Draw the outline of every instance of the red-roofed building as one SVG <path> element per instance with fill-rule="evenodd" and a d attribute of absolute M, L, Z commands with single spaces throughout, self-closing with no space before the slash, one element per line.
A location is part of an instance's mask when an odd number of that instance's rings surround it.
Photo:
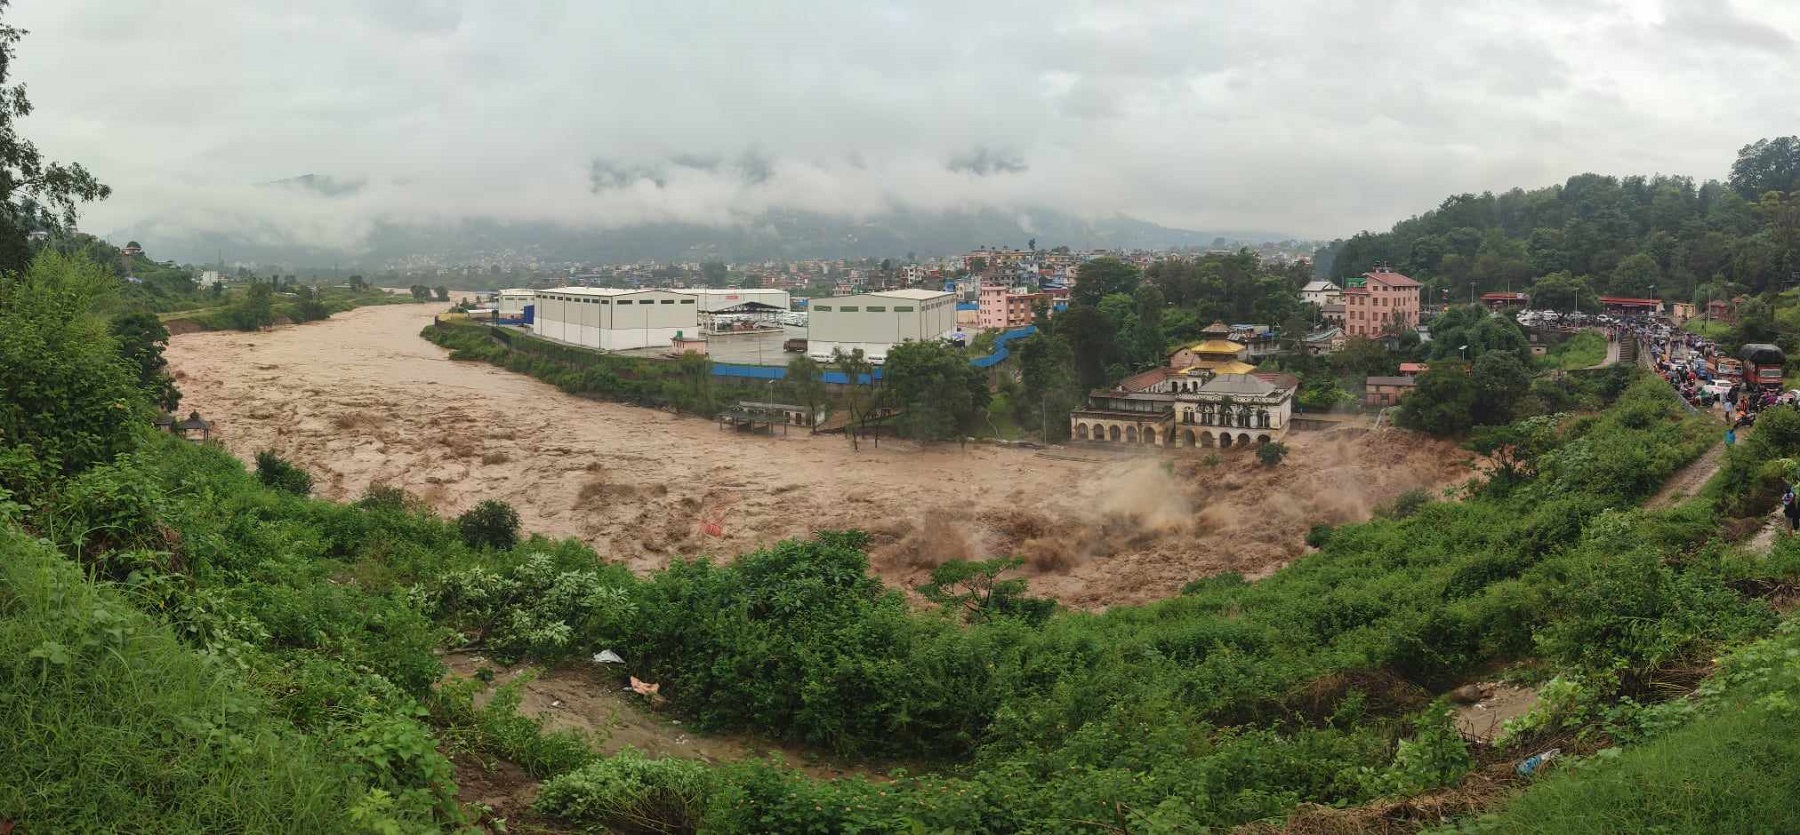
<path fill-rule="evenodd" d="M 1510 308 L 1524 308 L 1529 306 L 1529 297 L 1525 293 L 1503 292 L 1494 292 L 1481 295 L 1481 302 L 1490 309 L 1499 310 Z"/>
<path fill-rule="evenodd" d="M 1344 289 L 1343 302 L 1345 309 L 1344 329 L 1348 335 L 1376 338 L 1393 331 L 1401 332 L 1418 329 L 1421 283 L 1383 267 L 1378 267 Z"/>
<path fill-rule="evenodd" d="M 1660 312 L 1662 305 L 1661 300 L 1653 299 L 1610 296 L 1602 296 L 1598 299 L 1609 313 L 1655 313 Z"/>
<path fill-rule="evenodd" d="M 1143 392 L 1152 390 L 1162 383 L 1170 378 L 1181 374 L 1183 370 L 1165 366 L 1161 366 L 1126 378 L 1119 383 L 1117 389 L 1128 392 Z"/>
<path fill-rule="evenodd" d="M 1402 376 L 1414 377 L 1429 370 L 1429 366 L 1424 363 L 1407 362 L 1399 364 L 1399 374 Z"/>

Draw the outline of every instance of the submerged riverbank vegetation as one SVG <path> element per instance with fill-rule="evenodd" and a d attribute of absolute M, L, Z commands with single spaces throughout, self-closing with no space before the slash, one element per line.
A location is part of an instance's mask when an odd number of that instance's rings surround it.
<path fill-rule="evenodd" d="M 1689 718 L 1749 734 L 1757 724 L 1676 696 L 1703 678 L 1723 646 L 1778 637 L 1770 603 L 1798 567 L 1787 544 L 1757 561 L 1717 541 L 1718 512 L 1775 460 L 1800 452 L 1800 433 L 1772 414 L 1729 463 L 1747 474 L 1676 510 L 1650 513 L 1635 506 L 1715 440 L 1712 426 L 1684 411 L 1661 382 L 1620 368 L 1579 383 L 1599 411 L 1535 417 L 1488 437 L 1498 467 L 1458 496 L 1397 503 L 1373 521 L 1313 532 L 1318 551 L 1254 584 L 1232 574 L 1198 578 L 1177 598 L 1095 614 L 1061 610 L 1007 581 L 1007 562 L 950 563 L 920 602 L 871 578 L 862 533 L 825 531 L 726 561 L 695 557 L 639 578 L 579 543 L 519 535 L 497 504 L 459 521 L 438 519 L 400 491 L 376 489 L 354 505 L 314 501 L 292 467 L 270 455 L 255 473 L 221 450 L 150 431 L 152 389 L 109 334 L 77 261 L 48 257 L 5 291 L 42 301 L 0 308 L 7 402 L 0 412 L 1 638 L 0 751 L 53 765 L 0 775 L 0 813 L 31 831 L 110 829 L 409 832 L 499 826 L 493 811 L 459 803 L 456 776 L 507 763 L 543 784 L 532 811 L 512 810 L 514 827 L 726 832 L 1184 832 L 1282 820 L 1297 809 L 1339 808 L 1437 791 L 1552 743 L 1597 764 L 1552 777 L 1513 816 L 1571 814 L 1565 783 L 1589 778 L 1629 786 L 1673 759 L 1660 753 Z M 505 698 L 476 704 L 474 684 L 445 675 L 444 652 L 477 652 L 498 661 L 580 665 L 605 648 L 625 660 L 596 674 L 606 682 L 655 681 L 661 709 L 701 731 L 743 733 L 902 768 L 824 781 L 774 759 L 719 764 L 600 753 L 590 736 L 546 730 Z M 1466 743 L 1447 720 L 1441 694 L 1497 670 L 1543 687 L 1545 707 L 1520 722 L 1504 748 Z M 1753 694 L 1769 718 L 1778 688 Z"/>

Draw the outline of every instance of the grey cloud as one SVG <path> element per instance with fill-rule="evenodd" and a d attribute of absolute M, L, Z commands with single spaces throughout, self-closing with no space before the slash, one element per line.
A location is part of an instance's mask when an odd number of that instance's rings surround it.
<path fill-rule="evenodd" d="M 668 156 L 668 162 L 674 166 L 705 171 L 711 171 L 716 170 L 720 163 L 719 157 L 701 154 L 678 153 Z"/>
<path fill-rule="evenodd" d="M 744 183 L 754 185 L 765 183 L 774 176 L 774 162 L 770 157 L 758 149 L 749 147 L 740 155 L 736 163 L 736 171 Z"/>
<path fill-rule="evenodd" d="M 627 188 L 641 181 L 648 181 L 660 188 L 667 186 L 667 175 L 660 167 L 627 163 L 596 157 L 590 161 L 589 168 L 590 190 L 596 193 Z"/>
<path fill-rule="evenodd" d="M 1099 217 L 1123 213 L 1174 226 L 1267 229 L 1321 237 L 1386 225 L 1436 204 L 1448 193 L 1548 184 L 1583 171 L 1723 176 L 1738 146 L 1793 128 L 1781 121 L 1799 65 L 1800 6 L 1784 0 L 1739 0 L 1734 4 L 1640 0 L 1549 0 L 1395 4 L 1388 0 L 1118 0 L 1043 0 L 1028 13 L 988 0 L 867 4 L 801 0 L 776 4 L 505 2 L 497 0 L 161 0 L 155 7 L 104 0 L 59 0 L 10 6 L 6 21 L 29 30 L 13 66 L 38 108 L 20 127 L 51 157 L 83 162 L 116 190 L 84 214 L 87 229 L 257 227 L 300 240 L 352 245 L 376 225 L 486 217 L 596 228 L 648 220 L 751 225 L 761 213 L 795 210 L 862 216 L 895 208 L 917 211 L 1057 207 Z M 321 187 L 296 185 L 275 201 L 255 187 L 299 172 L 330 174 Z"/>
<path fill-rule="evenodd" d="M 1672 38 L 1699 41 L 1725 48 L 1747 48 L 1780 54 L 1793 53 L 1795 46 L 1795 37 L 1769 23 L 1742 16 L 1729 0 L 1673 0 L 1666 9 L 1667 17 L 1662 28 Z"/>
<path fill-rule="evenodd" d="M 1029 165 L 1018 154 L 982 147 L 977 148 L 954 157 L 946 164 L 949 171 L 972 174 L 983 177 L 995 174 L 1019 174 L 1029 170 Z"/>
<path fill-rule="evenodd" d="M 359 178 L 341 180 L 328 175 L 309 174 L 270 182 L 264 185 L 269 187 L 300 190 L 329 198 L 350 197 L 361 191 L 366 184 L 366 180 Z"/>

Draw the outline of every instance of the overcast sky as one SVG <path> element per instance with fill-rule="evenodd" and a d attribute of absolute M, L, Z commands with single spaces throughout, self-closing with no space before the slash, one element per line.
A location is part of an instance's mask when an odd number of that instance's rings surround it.
<path fill-rule="evenodd" d="M 1456 192 L 1546 185 L 1583 171 L 1723 176 L 1740 145 L 1800 130 L 1800 4 L 1785 0 L 1238 0 L 982 2 L 434 0 L 15 0 L 9 22 L 29 29 L 15 67 L 38 109 L 23 128 L 51 157 L 82 162 L 116 189 L 113 199 L 87 210 L 82 227 L 102 234 L 149 220 L 201 230 L 264 222 L 316 243 L 353 243 L 374 217 L 426 221 L 473 215 L 608 226 L 661 217 L 726 223 L 771 206 L 853 213 L 903 207 L 1051 206 L 1083 214 L 1122 213 L 1189 229 L 1258 229 L 1324 238 L 1387 226 Z M 303 174 L 332 177 L 331 193 L 257 185 Z"/>

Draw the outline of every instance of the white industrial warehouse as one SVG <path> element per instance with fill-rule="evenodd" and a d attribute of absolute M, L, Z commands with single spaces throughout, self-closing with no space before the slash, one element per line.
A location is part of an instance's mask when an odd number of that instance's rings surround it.
<path fill-rule="evenodd" d="M 536 296 L 536 291 L 529 289 L 506 289 L 498 292 L 496 304 L 498 315 L 503 318 L 518 318 L 523 316 L 523 312 L 525 307 L 534 303 Z"/>
<path fill-rule="evenodd" d="M 698 298 L 699 313 L 707 314 L 742 305 L 748 302 L 755 302 L 779 308 L 783 311 L 791 310 L 791 298 L 788 291 L 777 289 L 737 289 L 685 288 L 672 291 Z"/>
<path fill-rule="evenodd" d="M 859 347 L 870 362 L 880 365 L 893 346 L 906 341 L 923 341 L 941 338 L 956 331 L 956 296 L 951 293 L 918 289 L 901 289 L 815 300 L 810 306 L 807 353 L 814 361 L 829 362 L 835 349 L 848 353 Z"/>
<path fill-rule="evenodd" d="M 553 340 L 604 350 L 624 350 L 654 346 L 668 346 L 679 332 L 694 337 L 698 332 L 697 297 L 664 290 L 640 290 L 613 288 L 566 287 L 536 292 L 534 333 Z"/>

